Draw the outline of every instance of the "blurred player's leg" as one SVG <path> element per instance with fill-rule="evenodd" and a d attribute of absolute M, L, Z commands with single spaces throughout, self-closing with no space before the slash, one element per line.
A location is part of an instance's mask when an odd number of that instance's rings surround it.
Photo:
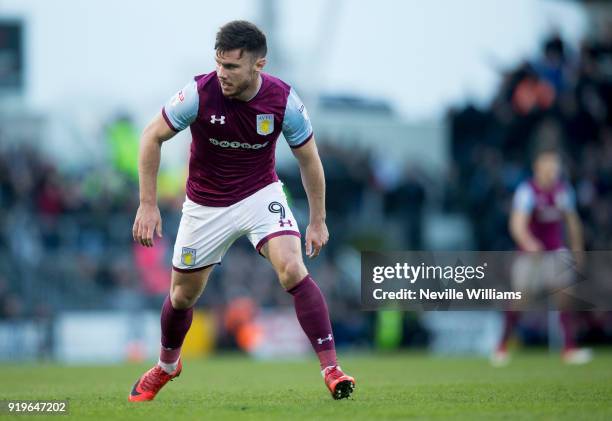
<path fill-rule="evenodd" d="M 587 348 L 578 348 L 575 341 L 574 322 L 574 316 L 572 312 L 566 311 L 560 311 L 559 318 L 563 336 L 563 346 L 562 357 L 563 361 L 569 364 L 586 364 L 592 360 L 592 351 Z"/>
<path fill-rule="evenodd" d="M 209 266 L 201 270 L 185 272 L 179 272 L 173 269 L 170 293 L 163 303 L 161 314 L 161 346 L 158 364 L 141 376 L 133 387 L 128 399 L 132 401 L 147 401 L 152 400 L 163 386 L 181 373 L 182 367 L 180 359 L 180 352 L 185 337 L 191 325 L 193 314 L 193 306 L 203 291 L 212 268 Z"/>
<path fill-rule="evenodd" d="M 563 349 L 564 351 L 576 348 L 573 325 L 572 314 L 567 311 L 559 311 L 559 318 L 563 336 Z"/>
<path fill-rule="evenodd" d="M 518 253 L 515 257 L 514 261 L 511 267 L 511 282 L 513 291 L 521 291 L 527 302 L 528 294 L 538 290 L 539 285 L 540 257 L 535 254 Z M 515 309 L 504 311 L 503 316 L 504 317 L 502 334 L 494 352 L 490 358 L 490 363 L 494 366 L 502 367 L 508 364 L 510 360 L 510 355 L 508 351 L 508 344 L 520 316 L 520 312 L 516 311 L 516 307 L 511 307 Z"/>
<path fill-rule="evenodd" d="M 326 384 L 335 399 L 347 398 L 352 393 L 355 383 L 353 378 L 344 374 L 337 363 L 334 339 L 330 321 L 328 309 L 324 296 L 315 282 L 307 272 L 302 260 L 300 240 L 294 236 L 281 236 L 270 239 L 262 249 L 263 254 L 270 260 L 276 271 L 283 287 L 293 296 L 296 314 L 299 322 L 317 354 Z"/>
<path fill-rule="evenodd" d="M 519 318 L 519 312 L 515 311 L 504 311 L 504 327 L 500 341 L 498 346 L 498 350 L 507 351 L 508 344 L 517 322 Z"/>
<path fill-rule="evenodd" d="M 519 317 L 519 312 L 515 311 L 504 311 L 504 325 L 501 338 L 495 351 L 491 358 L 491 363 L 496 366 L 501 366 L 505 365 L 509 362 L 508 343 L 513 332 Z"/>
<path fill-rule="evenodd" d="M 547 286 L 549 290 L 554 291 L 564 290 L 567 294 L 560 294 L 557 304 L 561 310 L 559 312 L 559 324 L 561 329 L 563 344 L 561 356 L 564 362 L 570 364 L 586 364 L 592 360 L 592 351 L 587 348 L 579 348 L 576 343 L 575 320 L 575 312 L 571 311 L 572 305 L 570 296 L 572 291 L 572 286 L 575 281 L 574 258 L 571 252 L 565 249 L 561 249 L 554 252 L 548 253 L 545 257 Z"/>

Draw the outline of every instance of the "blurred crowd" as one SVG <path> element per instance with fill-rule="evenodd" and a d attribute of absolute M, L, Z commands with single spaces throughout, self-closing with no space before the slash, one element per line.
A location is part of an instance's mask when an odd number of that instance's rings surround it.
<path fill-rule="evenodd" d="M 587 248 L 593 250 L 610 250 L 612 246 L 612 107 L 612 24 L 599 38 L 584 41 L 578 51 L 574 51 L 556 34 L 543 43 L 540 55 L 534 60 L 525 62 L 505 73 L 497 96 L 488 108 L 480 109 L 471 105 L 461 109 L 452 110 L 449 116 L 453 165 L 446 206 L 450 209 L 465 212 L 469 217 L 473 228 L 475 247 L 480 250 L 506 250 L 514 247 L 506 229 L 512 195 L 518 184 L 529 176 L 532 156 L 537 145 L 556 145 L 562 150 L 564 159 L 564 176 L 573 186 L 576 192 L 577 207 L 585 226 L 585 237 Z"/>
<path fill-rule="evenodd" d="M 133 164 L 134 146 L 122 140 L 134 134 L 124 118 L 109 133 L 109 143 L 123 146 L 120 165 L 110 159 L 106 165 L 65 170 L 31 146 L 2 141 L 0 129 L 0 319 L 48 318 L 65 309 L 158 309 L 169 287 L 172 248 L 180 216 L 184 190 L 159 198 L 165 233 L 152 250 L 139 247 L 132 240 L 131 228 L 138 203 L 138 189 Z M 442 205 L 445 212 L 465 214 L 471 223 L 474 250 L 508 250 L 514 247 L 506 229 L 513 190 L 529 173 L 531 151 L 539 142 L 557 142 L 564 150 L 566 176 L 576 189 L 578 209 L 585 223 L 588 249 L 608 249 L 612 248 L 612 52 L 612 32 L 599 41 L 585 41 L 578 52 L 573 52 L 557 35 L 544 42 L 541 56 L 506 73 L 496 98 L 487 109 L 470 106 L 450 112 L 451 171 Z M 307 264 L 328 299 L 338 344 L 357 344 L 374 340 L 374 313 L 360 312 L 359 250 L 392 248 L 418 250 L 427 247 L 424 236 L 427 212 L 440 204 L 431 199 L 432 186 L 444 183 L 414 163 L 395 163 L 367 148 L 341 146 L 322 135 L 318 139 L 327 181 L 327 220 L 332 237 L 322 256 Z M 292 307 L 291 296 L 282 290 L 270 265 L 256 253 L 246 239 L 240 239 L 215 271 L 198 306 L 222 315 L 233 302 L 249 296 L 258 308 Z M 307 203 L 297 165 L 278 170 L 303 233 L 308 219 Z M 421 329 L 412 318 L 411 332 Z"/>
<path fill-rule="evenodd" d="M 0 194 L 0 318 L 17 319 L 26 317 L 50 318 L 60 310 L 91 309 L 157 309 L 168 291 L 172 250 L 184 195 L 182 185 L 176 195 L 160 195 L 160 208 L 164 222 L 164 239 L 156 239 L 156 247 L 148 249 L 137 245 L 132 241 L 131 227 L 138 204 L 138 189 L 133 170 L 109 163 L 103 166 L 63 170 L 33 146 L 0 143 Z M 424 178 L 412 167 L 383 171 L 371 150 L 336 147 L 322 138 L 319 142 L 327 179 L 328 214 L 327 220 L 333 238 L 320 257 L 307 264 L 328 298 L 338 342 L 354 344 L 371 340 L 371 314 L 360 312 L 359 248 L 389 246 L 389 236 L 382 234 L 380 223 L 391 223 L 396 229 L 396 246 L 420 248 L 422 243 L 421 222 L 425 204 Z M 220 314 L 219 321 L 232 302 L 248 296 L 260 308 L 292 307 L 291 297 L 282 289 L 270 265 L 256 253 L 246 239 L 240 239 L 231 249 L 221 265 L 215 269 L 204 294 L 198 306 Z M 308 218 L 307 202 L 296 163 L 278 174 L 284 183 L 293 210 L 304 232 Z"/>
<path fill-rule="evenodd" d="M 129 233 L 131 229 L 130 218 L 137 200 L 133 184 L 126 183 L 120 175 L 111 170 L 84 168 L 75 173 L 62 173 L 51 160 L 43 156 L 33 146 L 24 144 L 16 146 L 4 146 L 0 154 L 0 317 L 17 317 L 25 315 L 46 317 L 59 308 L 87 308 L 95 299 L 96 293 L 118 287 L 136 286 L 137 278 L 132 268 Z"/>

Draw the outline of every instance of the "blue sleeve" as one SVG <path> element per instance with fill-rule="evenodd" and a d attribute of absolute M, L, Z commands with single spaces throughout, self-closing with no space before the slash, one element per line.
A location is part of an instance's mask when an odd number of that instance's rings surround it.
<path fill-rule="evenodd" d="M 564 212 L 571 213 L 575 211 L 576 207 L 576 201 L 574 189 L 569 184 L 565 184 L 564 189 L 557 195 L 556 200 L 557 204 Z"/>
<path fill-rule="evenodd" d="M 532 188 L 528 183 L 524 182 L 525 183 L 520 184 L 515 193 L 513 198 L 512 209 L 515 210 L 527 213 L 530 213 L 534 207 L 535 203 L 534 193 Z"/>
<path fill-rule="evenodd" d="M 295 91 L 291 88 L 287 101 L 282 128 L 283 135 L 291 148 L 297 148 L 309 141 L 313 134 L 312 127 L 307 111 L 303 103 Z"/>
<path fill-rule="evenodd" d="M 197 117 L 199 105 L 199 96 L 197 90 L 197 84 L 195 81 L 191 81 L 181 90 L 172 97 L 164 106 L 162 110 L 162 114 L 165 120 L 171 129 L 178 132 L 188 127 Z"/>

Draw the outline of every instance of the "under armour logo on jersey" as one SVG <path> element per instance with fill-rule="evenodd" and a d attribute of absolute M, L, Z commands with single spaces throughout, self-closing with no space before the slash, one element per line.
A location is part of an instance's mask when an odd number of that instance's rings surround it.
<path fill-rule="evenodd" d="M 217 121 L 218 122 L 222 125 L 226 124 L 225 123 L 225 116 L 223 115 L 218 118 L 217 119 L 215 114 L 211 115 L 210 123 L 214 125 Z"/>
<path fill-rule="evenodd" d="M 323 342 L 327 341 L 331 342 L 333 339 L 331 332 L 327 337 L 323 338 L 317 338 L 317 343 L 322 346 Z"/>
<path fill-rule="evenodd" d="M 280 216 L 279 223 L 281 227 L 284 227 L 285 225 L 289 226 L 293 226 L 291 220 L 289 219 L 285 219 L 286 214 L 284 206 L 280 203 L 275 201 L 269 204 L 268 209 L 271 213 L 276 213 L 280 214 Z"/>

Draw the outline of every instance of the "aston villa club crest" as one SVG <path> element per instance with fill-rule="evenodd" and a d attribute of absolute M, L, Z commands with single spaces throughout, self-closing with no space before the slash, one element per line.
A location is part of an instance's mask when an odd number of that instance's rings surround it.
<path fill-rule="evenodd" d="M 195 265 L 196 257 L 196 250 L 192 248 L 184 247 L 182 248 L 181 261 L 185 266 L 191 266 Z"/>
<path fill-rule="evenodd" d="M 257 133 L 260 135 L 266 135 L 271 134 L 274 130 L 274 114 L 258 114 L 256 118 L 257 128 Z"/>

